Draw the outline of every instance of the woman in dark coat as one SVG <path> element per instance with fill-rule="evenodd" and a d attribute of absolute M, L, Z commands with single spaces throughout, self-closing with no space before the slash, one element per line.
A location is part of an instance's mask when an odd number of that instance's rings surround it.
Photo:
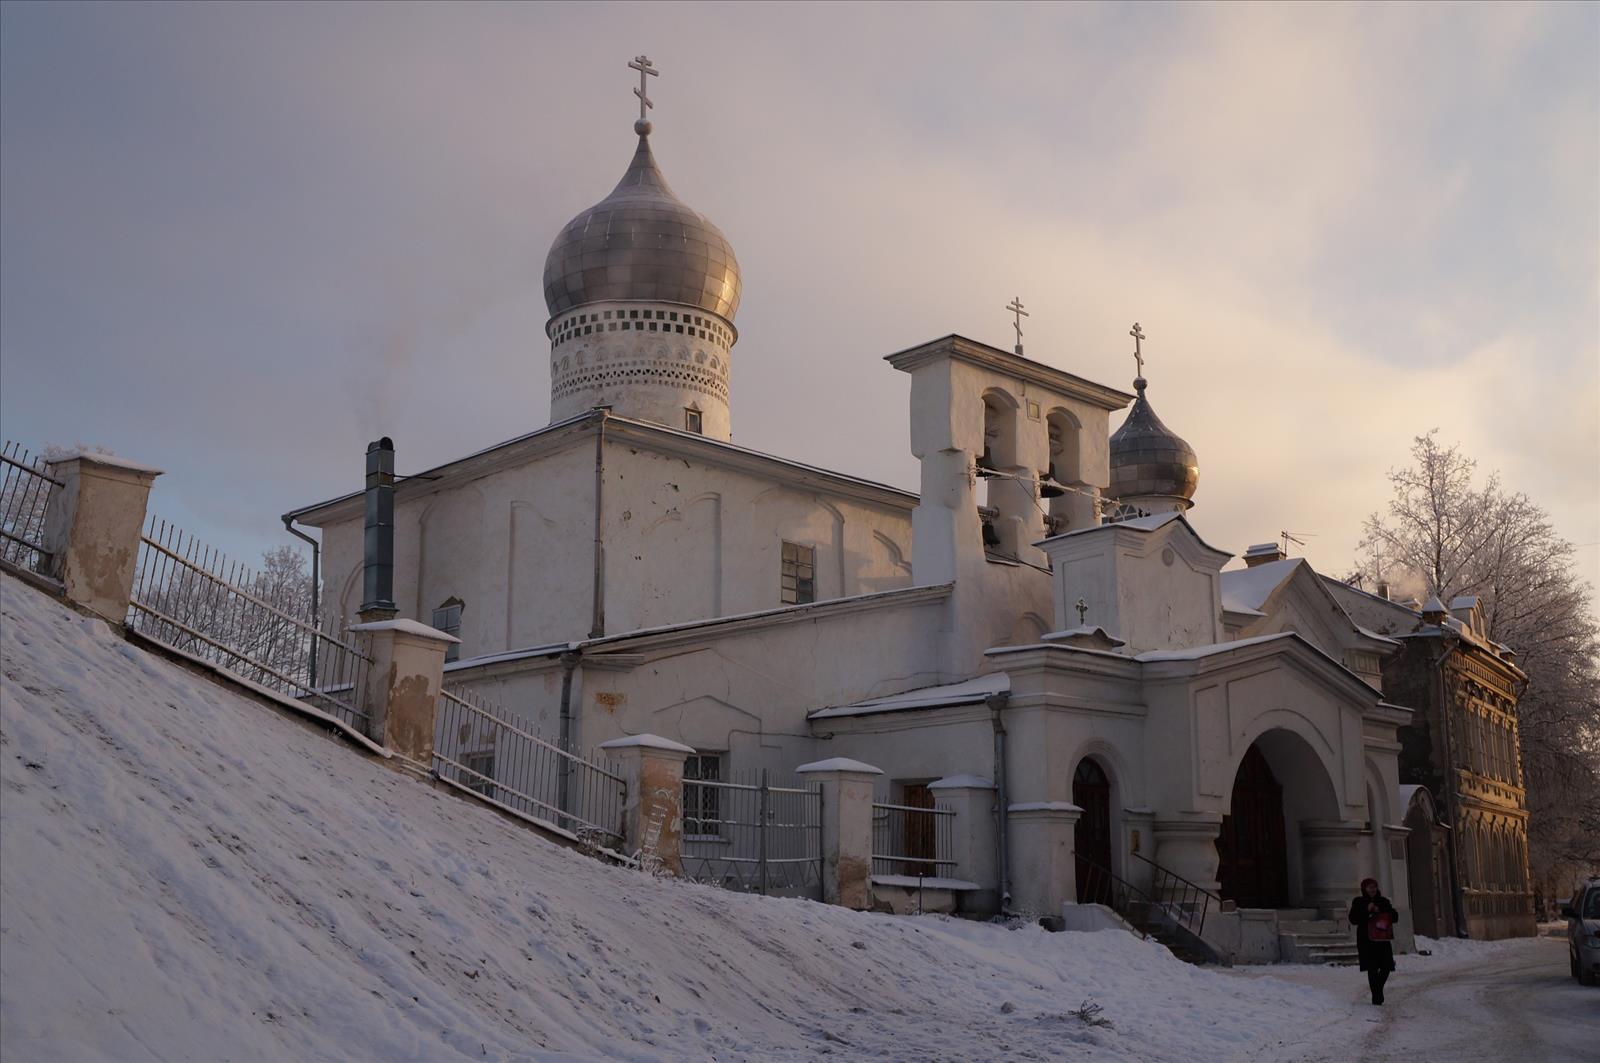
<path fill-rule="evenodd" d="M 1356 929 L 1360 970 L 1367 973 L 1373 1005 L 1384 1004 L 1384 986 L 1390 973 L 1395 969 L 1392 941 L 1393 927 L 1399 916 L 1391 902 L 1380 894 L 1376 879 L 1366 878 L 1361 883 L 1361 893 L 1352 903 L 1348 920 Z M 1372 937 L 1373 924 L 1381 916 L 1387 918 L 1388 934 L 1377 940 Z"/>

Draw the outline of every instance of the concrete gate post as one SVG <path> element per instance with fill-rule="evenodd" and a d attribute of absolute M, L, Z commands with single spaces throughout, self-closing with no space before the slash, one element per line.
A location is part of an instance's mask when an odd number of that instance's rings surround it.
<path fill-rule="evenodd" d="M 687 757 L 695 753 L 694 748 L 651 734 L 641 734 L 602 743 L 598 748 L 619 762 L 626 787 L 623 821 L 624 845 L 626 851 L 637 856 L 643 865 L 676 876 L 682 875 L 682 794 L 683 770 Z"/>
<path fill-rule="evenodd" d="M 981 889 L 965 900 L 963 911 L 995 912 L 999 910 L 997 857 L 996 846 L 995 785 L 990 779 L 963 774 L 938 780 L 928 786 L 938 803 L 955 812 L 953 850 L 949 857 L 955 861 L 952 877 L 976 883 Z"/>
<path fill-rule="evenodd" d="M 371 660 L 361 694 L 361 707 L 368 717 L 369 736 L 425 772 L 432 769 L 437 702 L 441 688 L 445 653 L 459 639 L 413 620 L 393 619 L 353 625 L 349 630 L 368 634 Z"/>
<path fill-rule="evenodd" d="M 1064 904 L 1077 901 L 1075 874 L 1075 827 L 1083 812 L 1080 807 L 1069 802 L 1012 803 L 1008 808 L 1009 831 L 1010 889 L 1014 911 L 1060 919 Z"/>
<path fill-rule="evenodd" d="M 1303 862 L 1303 904 L 1325 910 L 1342 911 L 1357 893 L 1359 881 L 1365 876 L 1360 872 L 1360 840 L 1364 824 L 1357 821 L 1317 820 L 1301 820 L 1300 827 Z M 1406 903 L 1402 897 L 1396 904 Z"/>
<path fill-rule="evenodd" d="M 149 491 L 160 471 L 105 455 L 79 453 L 49 462 L 47 473 L 63 485 L 51 489 L 46 505 L 43 533 L 44 547 L 51 555 L 46 574 L 62 582 L 65 599 L 119 626 L 125 622 L 135 574 Z"/>
<path fill-rule="evenodd" d="M 880 768 L 845 758 L 834 758 L 800 766 L 795 772 L 821 784 L 821 841 L 823 860 L 823 898 L 825 902 L 864 911 L 871 905 L 872 810 L 874 778 L 883 774 Z"/>

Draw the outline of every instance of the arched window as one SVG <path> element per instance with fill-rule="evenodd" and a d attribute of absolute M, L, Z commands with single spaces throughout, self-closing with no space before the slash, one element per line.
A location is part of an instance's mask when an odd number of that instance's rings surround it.
<path fill-rule="evenodd" d="M 431 626 L 446 634 L 460 638 L 462 612 L 465 604 L 459 597 L 451 596 L 433 610 Z M 460 655 L 460 642 L 454 642 L 447 645 L 445 657 L 446 662 L 458 660 Z"/>

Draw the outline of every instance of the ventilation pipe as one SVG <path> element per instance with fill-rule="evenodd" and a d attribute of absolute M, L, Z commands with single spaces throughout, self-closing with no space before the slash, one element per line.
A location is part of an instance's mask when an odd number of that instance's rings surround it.
<path fill-rule="evenodd" d="M 362 616 L 365 621 L 391 618 L 399 611 L 393 599 L 394 542 L 394 444 L 388 436 L 369 444 L 366 456 L 363 586 Z"/>

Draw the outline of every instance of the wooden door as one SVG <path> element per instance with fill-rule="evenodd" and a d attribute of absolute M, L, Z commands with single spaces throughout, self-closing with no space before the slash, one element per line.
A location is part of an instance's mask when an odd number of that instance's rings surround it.
<path fill-rule="evenodd" d="M 1073 802 L 1083 810 L 1075 827 L 1075 873 L 1078 899 L 1081 904 L 1098 900 L 1089 896 L 1092 875 L 1090 863 L 1111 871 L 1112 847 L 1110 816 L 1111 792 L 1109 780 L 1100 765 L 1090 758 L 1085 758 L 1078 763 L 1073 780 Z"/>
<path fill-rule="evenodd" d="M 1224 817 L 1218 840 L 1219 862 L 1218 874 L 1222 897 L 1236 901 L 1240 908 L 1279 908 L 1287 906 L 1287 852 L 1281 788 L 1260 748 L 1252 745 L 1242 761 L 1234 783 L 1230 814 Z"/>
<path fill-rule="evenodd" d="M 904 861 L 900 874 L 933 877 L 938 873 L 933 861 L 937 855 L 934 816 L 930 814 L 921 815 L 907 812 L 904 816 L 903 854 L 911 859 Z M 935 807 L 934 795 L 926 784 L 905 784 L 902 804 L 909 808 L 931 809 Z"/>

